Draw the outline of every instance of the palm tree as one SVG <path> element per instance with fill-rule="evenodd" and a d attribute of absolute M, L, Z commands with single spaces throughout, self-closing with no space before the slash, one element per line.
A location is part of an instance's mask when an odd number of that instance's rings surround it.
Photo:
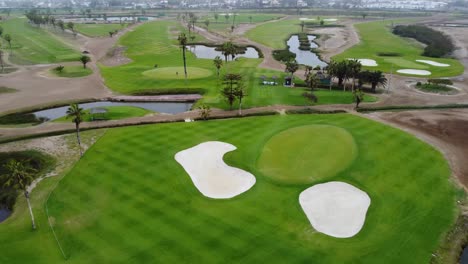
<path fill-rule="evenodd" d="M 242 115 L 242 100 L 247 94 L 246 92 L 244 83 L 240 80 L 237 85 L 236 89 L 235 90 L 235 97 L 238 99 L 239 103 L 239 110 L 238 114 L 241 115 Z"/>
<path fill-rule="evenodd" d="M 218 20 L 219 16 L 216 12 L 214 15 L 214 16 L 216 23 Z"/>
<path fill-rule="evenodd" d="M 286 72 L 289 72 L 291 74 L 291 78 L 292 78 L 294 74 L 299 68 L 299 66 L 296 60 L 291 60 L 286 63 Z"/>
<path fill-rule="evenodd" d="M 204 21 L 205 26 L 206 24 L 207 29 L 208 29 L 210 22 L 208 19 Z"/>
<path fill-rule="evenodd" d="M 318 74 L 312 73 L 314 72 L 309 72 L 309 73 L 306 78 L 306 83 L 308 87 L 312 90 L 317 87 L 320 81 L 317 75 Z"/>
<path fill-rule="evenodd" d="M 80 108 L 78 104 L 71 104 L 66 113 L 67 114 L 66 118 L 72 118 L 72 122 L 74 122 L 75 123 L 77 139 L 78 144 L 80 152 L 80 156 L 83 156 L 82 147 L 81 149 L 80 130 L 80 124 L 83 120 L 84 114 L 85 116 L 84 109 Z"/>
<path fill-rule="evenodd" d="M 344 60 L 339 62 L 333 61 L 331 61 L 328 67 L 328 73 L 332 79 L 334 77 L 338 79 L 338 86 L 339 86 L 343 85 L 343 89 L 345 89 L 344 82 L 348 77 L 347 78 L 348 69 L 347 71 L 348 65 L 347 61 Z"/>
<path fill-rule="evenodd" d="M 58 23 L 58 25 L 62 31 L 65 31 L 65 25 L 63 21 L 62 20 L 58 20 L 57 25 Z"/>
<path fill-rule="evenodd" d="M 220 58 L 222 57 L 216 56 L 213 61 L 214 64 L 217 70 L 217 75 L 219 79 L 220 69 L 221 68 L 223 64 L 223 60 Z"/>
<path fill-rule="evenodd" d="M 224 17 L 225 17 L 226 23 L 227 23 L 230 16 L 228 16 L 230 15 L 226 13 Z"/>
<path fill-rule="evenodd" d="M 230 106 L 230 110 L 232 110 L 232 108 L 233 104 L 237 97 L 237 88 L 242 79 L 242 75 L 238 74 L 226 74 L 224 77 L 224 84 L 226 86 L 222 89 L 221 94 L 226 100 Z"/>
<path fill-rule="evenodd" d="M 30 197 L 27 186 L 33 181 L 33 176 L 36 171 L 35 169 L 16 160 L 12 159 L 7 162 L 4 166 L 7 172 L 6 176 L 7 178 L 4 184 L 7 187 L 12 187 L 23 192 L 27 202 L 32 222 L 32 228 L 36 230 L 36 226 L 34 216 L 31 205 L 30 201 Z"/>
<path fill-rule="evenodd" d="M 352 91 L 354 91 L 355 85 L 355 79 L 358 77 L 362 67 L 361 63 L 356 59 L 352 59 L 354 60 L 348 60 L 347 67 L 349 75 L 350 76 L 352 77 Z"/>
<path fill-rule="evenodd" d="M 229 42 L 224 43 L 221 49 L 222 49 L 222 52 L 225 57 L 225 60 L 227 64 L 227 60 L 228 56 L 231 56 L 233 61 L 234 59 L 237 54 L 237 48 L 231 41 L 227 41 Z"/>
<path fill-rule="evenodd" d="M 86 64 L 90 62 L 91 60 L 92 59 L 88 56 L 84 55 L 82 55 L 79 59 L 82 64 L 83 64 L 83 68 L 86 69 Z"/>
<path fill-rule="evenodd" d="M 250 25 L 252 22 L 253 17 L 251 16 L 249 16 Z"/>
<path fill-rule="evenodd" d="M 179 44 L 182 50 L 183 60 L 184 68 L 185 80 L 187 80 L 187 74 L 186 57 L 186 49 L 187 43 L 188 41 L 186 36 L 185 33 L 181 33 L 178 38 Z"/>
<path fill-rule="evenodd" d="M 355 104 L 355 109 L 358 109 L 359 105 L 363 100 L 364 98 L 364 94 L 361 89 L 357 88 L 359 89 L 354 90 L 353 92 L 354 98 L 356 105 Z"/>
<path fill-rule="evenodd" d="M 371 84 L 371 88 L 374 93 L 378 85 L 386 86 L 388 80 L 387 79 L 383 73 L 382 71 L 376 71 L 369 74 L 369 81 Z"/>
<path fill-rule="evenodd" d="M 11 43 L 12 39 L 10 34 L 5 34 L 4 37 L 5 41 L 7 41 L 9 45 L 10 50 L 11 48 Z"/>
<path fill-rule="evenodd" d="M 305 21 L 301 21 L 300 25 L 301 27 L 301 32 L 304 32 Z"/>

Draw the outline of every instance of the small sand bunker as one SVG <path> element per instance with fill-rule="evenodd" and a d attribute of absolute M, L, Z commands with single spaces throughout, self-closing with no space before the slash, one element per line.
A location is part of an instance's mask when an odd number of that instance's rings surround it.
<path fill-rule="evenodd" d="M 323 19 L 323 21 L 328 22 L 334 22 L 339 20 L 335 18 L 326 18 L 328 19 Z"/>
<path fill-rule="evenodd" d="M 446 64 L 433 61 L 429 60 L 417 60 L 415 61 L 427 64 L 434 66 L 441 67 L 449 67 L 450 65 L 451 64 Z"/>
<path fill-rule="evenodd" d="M 420 75 L 424 76 L 431 75 L 431 72 L 426 70 L 409 69 L 401 69 L 396 71 L 399 73 L 413 75 Z"/>
<path fill-rule="evenodd" d="M 316 20 L 314 18 L 299 18 L 300 21 L 309 21 Z"/>
<path fill-rule="evenodd" d="M 351 185 L 343 182 L 329 182 L 322 184 L 318 184 L 307 189 L 300 194 L 299 199 L 300 204 L 311 224 L 316 230 L 327 235 L 339 238 L 348 238 L 357 234 L 364 225 L 366 214 L 371 202 L 370 198 L 366 193 Z"/>
<path fill-rule="evenodd" d="M 256 183 L 256 178 L 250 173 L 237 168 L 231 167 L 224 163 L 223 158 L 225 153 L 235 150 L 236 147 L 228 143 L 213 141 L 205 142 L 191 148 L 178 152 L 175 156 L 176 161 L 182 166 L 189 175 L 197 189 L 206 197 L 218 199 L 226 199 L 234 197 L 250 189 Z"/>
<path fill-rule="evenodd" d="M 361 64 L 363 66 L 375 67 L 378 66 L 377 62 L 375 60 L 371 59 L 357 59 Z M 355 60 L 352 58 L 348 58 L 348 60 Z"/>

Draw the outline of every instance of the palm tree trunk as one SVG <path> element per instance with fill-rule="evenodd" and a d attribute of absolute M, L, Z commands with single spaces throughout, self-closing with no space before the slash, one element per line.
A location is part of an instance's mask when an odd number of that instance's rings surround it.
<path fill-rule="evenodd" d="M 35 221 L 34 217 L 30 201 L 29 196 L 29 195 L 28 191 L 25 191 L 24 194 L 27 201 L 28 206 L 30 215 L 31 217 L 32 223 L 32 227 L 35 231 L 36 227 Z"/>
<path fill-rule="evenodd" d="M 187 74 L 186 59 L 186 53 L 185 51 L 186 47 L 184 46 L 182 47 L 183 55 L 184 71 L 185 76 L 185 80 L 187 80 Z"/>
<path fill-rule="evenodd" d="M 346 91 L 346 84 L 347 76 L 345 76 L 343 83 L 343 91 Z"/>
<path fill-rule="evenodd" d="M 353 81 L 352 86 L 352 92 L 354 92 L 355 84 L 355 78 L 353 75 L 353 79 L 352 83 Z"/>
<path fill-rule="evenodd" d="M 239 115 L 242 115 L 242 99 L 240 99 L 239 102 Z"/>
<path fill-rule="evenodd" d="M 80 153 L 81 158 L 83 155 L 83 153 L 81 145 L 80 132 L 79 125 L 78 123 L 74 123 L 76 124 L 76 132 L 78 145 Z"/>

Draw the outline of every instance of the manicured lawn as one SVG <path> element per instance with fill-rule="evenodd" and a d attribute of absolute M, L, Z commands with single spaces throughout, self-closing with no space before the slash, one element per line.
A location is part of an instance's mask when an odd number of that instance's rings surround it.
<path fill-rule="evenodd" d="M 63 70 L 59 72 L 54 69 L 56 67 L 48 71 L 53 75 L 54 75 L 58 77 L 72 78 L 88 76 L 88 75 L 92 74 L 92 70 L 89 68 L 83 68 L 83 66 L 65 66 Z"/>
<path fill-rule="evenodd" d="M 204 92 L 204 99 L 199 103 L 206 103 L 219 108 L 228 108 L 227 104 L 220 96 L 220 90 L 223 86 L 221 80 L 217 78 L 216 70 L 211 59 L 197 59 L 194 54 L 187 52 L 188 82 L 183 77 L 183 66 L 182 53 L 177 43 L 177 34 L 181 29 L 178 23 L 167 21 L 155 21 L 140 26 L 122 37 L 119 44 L 128 47 L 126 54 L 133 62 L 122 66 L 112 67 L 100 66 L 107 86 L 120 93 L 128 94 L 145 92 L 160 93 L 171 93 Z M 261 76 L 264 75 L 270 78 L 275 75 L 281 83 L 287 73 L 257 68 L 262 59 L 252 59 L 240 58 L 234 62 L 229 62 L 222 67 L 221 76 L 228 72 L 241 74 L 244 78 L 244 83 L 248 94 L 243 103 L 244 107 L 262 106 L 280 104 L 303 105 L 307 103 L 302 96 L 304 89 L 293 89 L 280 86 L 260 86 Z M 316 92 L 319 97 L 318 104 L 331 103 L 352 103 L 352 94 L 333 91 Z M 204 41 L 197 34 L 195 41 Z M 298 78 L 295 83 L 304 84 Z M 157 63 L 157 69 L 153 68 Z"/>
<path fill-rule="evenodd" d="M 141 117 L 153 112 L 142 108 L 131 106 L 110 106 L 106 107 L 101 107 L 108 111 L 102 115 L 105 120 L 117 120 L 134 117 Z M 88 122 L 93 121 L 92 116 L 89 112 L 89 110 L 85 110 L 85 114 L 84 121 Z M 71 119 L 67 119 L 65 116 L 60 118 L 53 121 L 60 122 L 71 122 Z"/>
<path fill-rule="evenodd" d="M 127 25 L 125 23 L 124 25 L 118 24 L 76 24 L 75 27 L 77 31 L 84 35 L 91 37 L 109 37 L 109 32 L 112 31 L 124 29 Z"/>
<path fill-rule="evenodd" d="M 1 261 L 7 263 L 138 263 L 156 262 L 165 263 L 217 263 L 225 261 L 248 263 L 428 263 L 442 235 L 454 222 L 456 207 L 454 185 L 449 181 L 450 173 L 447 163 L 436 149 L 401 131 L 363 118 L 345 114 L 335 115 L 301 115 L 247 118 L 232 120 L 153 125 L 112 129 L 92 147 L 55 189 L 48 203 L 49 212 L 60 242 L 68 259 L 60 261 L 60 252 L 53 244 L 53 239 L 44 217 L 39 217 L 39 231 L 26 233 L 27 225 L 9 221 L 0 226 Z M 271 138 L 286 130 L 311 125 L 327 125 L 334 129 L 344 129 L 352 136 L 357 149 L 357 156 L 349 166 L 325 179 L 318 177 L 305 184 L 283 184 L 273 180 L 258 167 L 257 161 Z M 314 184 L 334 180 L 347 182 L 367 192 L 372 200 L 363 229 L 354 237 L 347 239 L 334 238 L 314 231 L 298 203 L 299 193 Z M 226 155 L 224 159 L 228 164 L 249 171 L 257 177 L 257 183 L 251 190 L 231 200 L 215 200 L 204 197 L 194 186 L 186 172 L 174 159 L 175 153 L 211 139 L 234 144 L 238 149 Z M 321 148 L 314 151 L 317 155 L 329 155 L 318 140 L 311 139 L 309 144 Z M 303 160 L 313 162 L 318 156 L 301 156 Z M 299 153 L 309 146 L 303 145 L 296 149 Z M 41 204 L 36 204 L 38 212 Z"/>
<path fill-rule="evenodd" d="M 270 138 L 265 145 L 263 151 L 258 160 L 257 166 L 262 173 L 276 181 L 283 183 L 301 183 L 305 184 L 315 182 L 319 180 L 327 180 L 348 167 L 354 160 L 357 155 L 357 147 L 351 134 L 345 130 L 334 126 L 314 125 L 309 125 L 288 129 Z"/>
<path fill-rule="evenodd" d="M 12 56 L 10 56 L 10 60 L 14 63 L 21 64 L 29 64 L 52 63 L 78 60 L 79 56 L 79 52 L 68 46 L 56 36 L 40 28 L 30 25 L 25 18 L 13 18 L 0 23 L 4 30 L 3 34 L 10 34 L 12 38 Z M 8 49 L 8 43 L 4 42 L 2 45 L 3 49 Z"/>
<path fill-rule="evenodd" d="M 207 20 L 211 21 L 208 27 L 209 30 L 217 32 L 221 34 L 225 34 L 231 31 L 231 25 L 232 27 L 234 17 L 232 12 L 228 12 L 231 14 L 227 21 L 224 14 L 227 14 L 222 12 L 218 14 L 218 20 L 215 19 L 214 15 L 215 13 L 202 17 L 198 21 L 197 25 L 206 28 L 205 21 Z M 283 17 L 282 15 L 268 14 L 241 13 L 243 14 L 237 14 L 234 23 L 236 27 L 240 24 L 248 24 L 252 23 L 252 24 L 264 22 L 276 19 Z M 253 18 L 250 21 L 250 15 Z"/>
<path fill-rule="evenodd" d="M 347 50 L 343 53 L 334 57 L 335 61 L 349 58 L 368 59 L 372 59 L 376 61 L 379 66 L 375 67 L 364 67 L 373 70 L 381 70 L 388 73 L 393 70 L 394 74 L 398 69 L 412 69 L 427 70 L 432 73 L 431 77 L 444 77 L 460 75 L 463 71 L 463 67 L 459 61 L 447 58 L 433 58 L 421 56 L 423 49 L 421 46 L 391 33 L 390 28 L 392 21 L 378 21 L 358 24 L 354 25 L 359 33 L 361 41 L 359 44 Z M 452 65 L 449 67 L 437 67 L 415 61 L 418 60 L 431 60 L 437 62 Z M 400 56 L 379 56 L 379 53 L 398 53 Z"/>
<path fill-rule="evenodd" d="M 275 22 L 267 23 L 260 25 L 250 30 L 245 35 L 250 39 L 261 44 L 268 46 L 274 49 L 286 49 L 286 40 L 291 34 L 301 32 L 300 21 L 297 19 L 289 19 Z"/>

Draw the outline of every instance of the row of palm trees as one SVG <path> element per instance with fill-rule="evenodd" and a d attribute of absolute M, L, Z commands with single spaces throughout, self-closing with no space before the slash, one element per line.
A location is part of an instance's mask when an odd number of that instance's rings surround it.
<path fill-rule="evenodd" d="M 352 91 L 354 91 L 356 87 L 356 80 L 358 80 L 358 87 L 362 87 L 363 84 L 367 83 L 371 84 L 371 88 L 374 93 L 378 85 L 386 86 L 387 82 L 387 79 L 382 71 L 362 71 L 362 64 L 358 61 L 360 60 L 352 59 L 351 60 L 331 61 L 330 63 L 325 69 L 328 75 L 332 78 L 338 78 L 338 86 L 342 86 L 344 91 L 346 90 L 346 81 L 351 80 L 352 87 Z"/>

